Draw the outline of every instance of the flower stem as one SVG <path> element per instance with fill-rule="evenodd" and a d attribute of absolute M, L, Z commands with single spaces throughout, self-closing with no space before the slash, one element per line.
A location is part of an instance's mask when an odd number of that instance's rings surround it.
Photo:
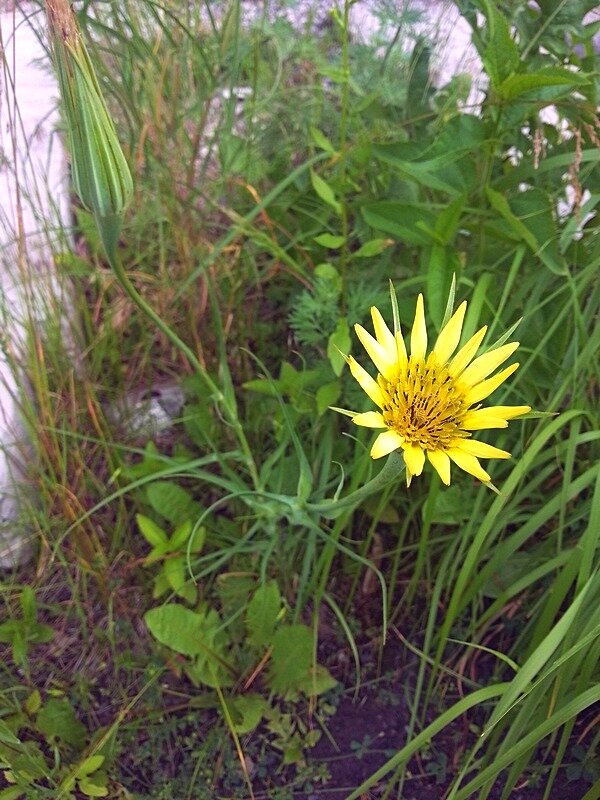
<path fill-rule="evenodd" d="M 230 407 L 223 392 L 212 379 L 193 351 L 143 298 L 131 282 L 123 265 L 117 249 L 118 235 L 122 217 L 115 215 L 111 217 L 95 218 L 104 246 L 107 259 L 121 288 L 148 319 L 152 321 L 167 338 L 186 358 L 209 391 L 214 402 L 220 405 L 225 410 L 227 419 L 234 430 L 244 456 L 255 488 L 260 488 L 260 481 L 254 459 L 247 439 L 242 426 L 239 421 L 236 411 Z"/>
<path fill-rule="evenodd" d="M 305 508 L 310 512 L 318 514 L 326 519 L 335 519 L 346 509 L 356 506 L 372 494 L 381 490 L 398 479 L 405 469 L 404 459 L 398 451 L 393 451 L 381 471 L 370 481 L 352 493 L 340 499 L 327 500 L 321 503 L 312 504 L 308 503 Z"/>

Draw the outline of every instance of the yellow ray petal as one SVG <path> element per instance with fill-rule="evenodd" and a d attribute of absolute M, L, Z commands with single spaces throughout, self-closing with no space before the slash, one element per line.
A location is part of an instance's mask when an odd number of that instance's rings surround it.
<path fill-rule="evenodd" d="M 447 454 L 441 450 L 435 450 L 431 451 L 427 451 L 427 455 L 428 459 L 438 474 L 445 485 L 450 485 L 451 474 L 450 465 L 450 460 Z"/>
<path fill-rule="evenodd" d="M 467 306 L 467 302 L 463 301 L 451 318 L 441 331 L 438 337 L 433 350 L 440 364 L 445 364 L 453 354 L 460 340 L 464 318 Z"/>
<path fill-rule="evenodd" d="M 371 314 L 376 338 L 380 345 L 384 348 L 386 352 L 394 357 L 396 350 L 396 345 L 394 336 L 388 327 L 381 314 L 377 308 L 374 305 L 371 309 Z"/>
<path fill-rule="evenodd" d="M 359 426 L 377 429 L 388 428 L 384 420 L 383 415 L 378 412 L 372 411 L 362 413 L 352 416 L 352 421 Z"/>
<path fill-rule="evenodd" d="M 400 332 L 398 332 L 395 337 L 396 343 L 396 355 L 398 367 L 400 373 L 405 373 L 408 361 L 405 343 L 403 338 Z"/>
<path fill-rule="evenodd" d="M 450 363 L 449 370 L 450 377 L 457 377 L 468 365 L 475 355 L 487 331 L 487 326 L 484 326 L 462 347 Z"/>
<path fill-rule="evenodd" d="M 472 439 L 463 439 L 454 446 L 459 449 L 468 454 L 481 458 L 497 458 L 504 459 L 512 457 L 510 453 L 483 442 Z"/>
<path fill-rule="evenodd" d="M 407 470 L 412 475 L 419 476 L 422 472 L 425 460 L 425 455 L 423 449 L 417 444 L 411 443 L 403 447 L 403 455 Z"/>
<path fill-rule="evenodd" d="M 468 387 L 473 386 L 486 378 L 499 366 L 512 355 L 519 346 L 519 342 L 512 342 L 483 354 L 474 360 L 464 371 L 460 376 L 460 383 Z"/>
<path fill-rule="evenodd" d="M 461 427 L 467 430 L 480 430 L 490 428 L 504 428 L 508 426 L 508 420 L 527 413 L 532 409 L 528 406 L 492 406 L 490 407 L 478 409 L 467 412 L 461 423 Z"/>
<path fill-rule="evenodd" d="M 424 360 L 427 348 L 427 334 L 424 310 L 423 294 L 419 294 L 417 301 L 415 316 L 411 334 L 411 357 L 420 361 Z"/>
<path fill-rule="evenodd" d="M 502 429 L 508 427 L 508 421 L 504 419 L 481 413 L 482 410 L 476 410 L 478 411 L 468 412 L 460 423 L 460 427 L 468 431 L 472 431 L 490 429 Z"/>
<path fill-rule="evenodd" d="M 347 359 L 348 365 L 353 376 L 357 381 L 361 387 L 373 402 L 381 408 L 383 407 L 383 394 L 378 384 L 356 360 L 351 355 Z"/>
<path fill-rule="evenodd" d="M 482 400 L 489 396 L 497 388 L 512 374 L 518 369 L 519 364 L 515 363 L 506 368 L 496 375 L 477 384 L 466 393 L 464 400 L 467 406 L 469 406 Z"/>
<path fill-rule="evenodd" d="M 402 446 L 404 439 L 395 431 L 391 430 L 387 430 L 379 434 L 372 447 L 370 454 L 373 459 L 377 459 L 387 455 Z"/>
<path fill-rule="evenodd" d="M 396 352 L 395 345 L 391 354 L 370 334 L 361 325 L 357 324 L 354 327 L 357 335 L 367 353 L 376 367 L 379 373 L 387 379 L 391 379 L 396 372 Z"/>
<path fill-rule="evenodd" d="M 466 453 L 460 449 L 456 448 L 451 448 L 446 451 L 448 455 L 457 466 L 466 472 L 472 475 L 484 483 L 490 482 L 490 476 L 481 466 L 475 456 Z"/>

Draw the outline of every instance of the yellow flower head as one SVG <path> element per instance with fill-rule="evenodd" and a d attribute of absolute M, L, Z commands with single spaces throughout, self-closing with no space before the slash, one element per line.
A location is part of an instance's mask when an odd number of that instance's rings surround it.
<path fill-rule="evenodd" d="M 530 412 L 530 406 L 481 406 L 481 402 L 499 387 L 518 367 L 517 362 L 495 372 L 518 348 L 519 342 L 504 344 L 475 357 L 487 331 L 487 326 L 483 327 L 458 350 L 467 303 L 463 302 L 442 329 L 431 352 L 427 356 L 427 334 L 424 311 L 423 296 L 419 295 L 411 334 L 409 356 L 395 315 L 394 333 L 390 330 L 376 307 L 371 308 L 375 337 L 359 324 L 355 326 L 356 333 L 379 373 L 376 380 L 351 356 L 346 358 L 352 375 L 380 410 L 363 413 L 347 412 L 356 425 L 382 430 L 371 448 L 371 458 L 378 459 L 401 447 L 406 467 L 407 483 L 422 473 L 426 456 L 445 484 L 449 486 L 451 462 L 489 486 L 491 478 L 479 462 L 479 458 L 510 458 L 510 453 L 471 438 L 474 430 L 508 427 L 508 420 Z"/>

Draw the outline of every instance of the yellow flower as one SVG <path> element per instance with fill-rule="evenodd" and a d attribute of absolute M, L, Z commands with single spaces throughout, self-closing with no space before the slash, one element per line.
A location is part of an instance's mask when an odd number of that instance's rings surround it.
<path fill-rule="evenodd" d="M 419 295 L 411 334 L 409 356 L 395 315 L 394 333 L 390 330 L 376 306 L 371 309 L 375 338 L 361 325 L 355 325 L 356 334 L 379 372 L 376 380 L 350 355 L 347 360 L 351 373 L 365 392 L 380 410 L 362 413 L 346 412 L 356 425 L 382 430 L 371 448 L 371 458 L 378 459 L 401 447 L 406 467 L 407 484 L 422 472 L 427 457 L 445 485 L 450 485 L 451 462 L 491 487 L 489 474 L 482 468 L 478 458 L 510 458 L 510 453 L 472 438 L 472 431 L 508 427 L 508 420 L 530 412 L 530 406 L 496 406 L 482 407 L 481 402 L 494 392 L 518 367 L 516 363 L 495 372 L 518 348 L 519 342 L 504 344 L 475 357 L 488 328 L 484 326 L 458 350 L 467 303 L 463 302 L 442 329 L 431 352 L 427 355 L 427 334 L 424 311 L 423 296 Z"/>

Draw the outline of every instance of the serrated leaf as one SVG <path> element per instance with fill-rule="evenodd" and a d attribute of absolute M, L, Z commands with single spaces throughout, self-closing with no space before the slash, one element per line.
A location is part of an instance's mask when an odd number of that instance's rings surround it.
<path fill-rule="evenodd" d="M 282 605 L 281 595 L 276 581 L 271 581 L 258 587 L 248 605 L 246 620 L 249 643 L 256 648 L 261 649 L 268 647 L 271 643 Z"/>
<path fill-rule="evenodd" d="M 482 0 L 486 10 L 487 26 L 487 44 L 482 54 L 482 60 L 494 89 L 498 89 L 504 80 L 517 70 L 520 64 L 520 55 L 518 47 L 512 37 L 508 22 L 490 0 Z"/>
<path fill-rule="evenodd" d="M 318 244 L 329 249 L 338 249 L 342 247 L 346 241 L 344 236 L 329 234 L 331 233 L 324 233 L 314 237 L 314 241 Z"/>
<path fill-rule="evenodd" d="M 189 519 L 193 520 L 198 518 L 201 513 L 201 509 L 188 492 L 176 483 L 169 481 L 155 481 L 149 485 L 146 491 L 148 499 L 154 511 L 174 525 L 179 525 Z"/>
<path fill-rule="evenodd" d="M 237 676 L 235 671 L 226 658 L 226 653 L 230 643 L 219 616 L 214 609 L 192 611 L 179 604 L 171 604 L 147 611 L 144 619 L 152 635 L 162 644 L 181 654 L 189 656 L 197 656 L 196 661 L 187 667 L 187 672 L 194 681 L 213 687 L 232 685 Z"/>
<path fill-rule="evenodd" d="M 341 206 L 335 197 L 335 195 L 332 189 L 318 174 L 311 170 L 310 174 L 312 186 L 316 193 L 323 201 L 334 209 L 338 215 L 341 215 Z"/>
<path fill-rule="evenodd" d="M 323 665 L 319 665 L 309 667 L 309 673 L 307 677 L 298 681 L 296 688 L 309 696 L 318 696 L 330 690 L 336 686 L 338 682 Z"/>
<path fill-rule="evenodd" d="M 351 340 L 348 323 L 346 318 L 339 318 L 335 331 L 329 336 L 327 350 L 327 355 L 335 375 L 339 377 L 343 369 L 346 362 L 344 356 L 349 354 L 351 347 Z"/>
<path fill-rule="evenodd" d="M 181 654 L 189 656 L 198 655 L 205 652 L 210 641 L 213 627 L 205 614 L 201 614 L 190 610 L 179 604 L 169 604 L 149 610 L 144 616 L 145 623 L 153 636 L 162 644 Z M 216 625 L 220 621 L 217 616 Z"/>
<path fill-rule="evenodd" d="M 309 675 L 313 662 L 313 650 L 314 638 L 312 630 L 304 625 L 297 624 L 279 627 L 273 638 L 273 644 L 268 679 L 269 686 L 272 691 L 282 694 L 291 690 L 298 690 L 301 683 L 305 682 Z"/>
<path fill-rule="evenodd" d="M 252 693 L 245 695 L 241 695 L 233 699 L 228 701 L 237 734 L 245 734 L 249 733 L 256 728 L 261 721 L 266 712 L 270 709 L 269 705 L 265 698 L 256 693 Z"/>
<path fill-rule="evenodd" d="M 511 100 L 540 88 L 550 86 L 564 86 L 572 90 L 590 83 L 588 76 L 559 66 L 547 68 L 534 72 L 509 76 L 498 86 L 498 93 L 503 99 Z"/>
<path fill-rule="evenodd" d="M 59 740 L 75 747 L 82 747 L 85 742 L 86 728 L 77 718 L 74 709 L 66 698 L 51 698 L 42 708 L 36 717 L 36 725 L 39 731 L 49 740 Z"/>

